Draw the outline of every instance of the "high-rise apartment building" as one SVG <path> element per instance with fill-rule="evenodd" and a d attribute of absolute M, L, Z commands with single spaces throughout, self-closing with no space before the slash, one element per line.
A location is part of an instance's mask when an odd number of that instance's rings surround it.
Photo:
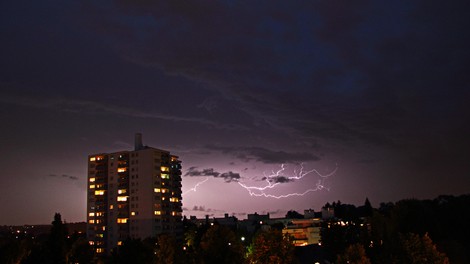
<path fill-rule="evenodd" d="M 135 149 L 131 151 L 121 151 L 113 153 L 101 153 L 88 156 L 87 222 L 87 236 L 90 243 L 95 249 L 98 254 L 109 254 L 112 249 L 120 245 L 126 238 L 139 238 L 143 239 L 165 233 L 181 236 L 182 230 L 181 162 L 177 156 L 172 155 L 167 151 L 145 146 L 142 145 L 142 134 L 136 134 L 135 141 Z"/>

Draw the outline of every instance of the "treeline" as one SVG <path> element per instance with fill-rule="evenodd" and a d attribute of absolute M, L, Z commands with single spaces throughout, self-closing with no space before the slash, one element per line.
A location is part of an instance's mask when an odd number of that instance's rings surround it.
<path fill-rule="evenodd" d="M 470 211 L 470 195 L 455 196 L 440 196 L 432 200 L 405 199 L 395 203 L 382 203 L 379 208 L 370 210 L 367 200 L 365 205 L 357 208 L 352 205 L 341 204 L 340 202 L 324 205 L 334 207 L 337 219 L 324 222 L 321 235 L 322 239 L 322 244 L 330 261 L 336 261 L 341 264 L 343 259 L 364 258 L 373 263 L 449 263 L 470 263 L 470 239 Z M 357 252 L 363 252 L 362 256 Z"/>
<path fill-rule="evenodd" d="M 60 214 L 56 213 L 53 220 L 51 229 L 49 234 L 44 234 L 37 236 L 26 236 L 20 237 L 16 234 L 4 234 L 0 240 L 0 263 L 12 264 L 21 263 L 25 264 L 48 263 L 92 263 L 94 257 L 94 253 L 87 240 L 85 234 L 76 232 L 72 234 L 68 233 L 66 225 L 62 220 Z"/>
<path fill-rule="evenodd" d="M 106 263 L 121 264 L 130 263 L 195 264 L 213 264 L 268 263 L 295 263 L 295 248 L 290 237 L 283 235 L 281 231 L 277 229 L 273 229 L 264 231 L 259 230 L 251 239 L 235 229 L 220 225 L 216 223 L 200 225 L 196 225 L 188 221 L 184 221 L 185 231 L 184 241 L 177 241 L 174 237 L 167 235 L 161 235 L 156 238 L 149 238 L 142 241 L 138 239 L 128 239 L 108 257 L 103 257 L 100 261 Z"/>
<path fill-rule="evenodd" d="M 295 248 L 290 237 L 284 236 L 280 230 L 276 229 L 260 231 L 254 236 L 250 236 L 243 233 L 239 233 L 237 229 L 219 225 L 218 223 L 208 223 L 201 225 L 196 225 L 184 219 L 184 238 L 179 240 L 170 235 L 160 235 L 154 238 L 140 239 L 128 239 L 123 241 L 122 245 L 112 250 L 109 256 L 95 254 L 85 237 L 85 234 L 68 234 L 66 226 L 62 221 L 60 214 L 55 214 L 50 234 L 39 237 L 23 237 L 19 239 L 15 236 L 5 237 L 0 240 L 0 263 L 14 264 L 19 263 L 29 264 L 34 263 L 66 264 L 73 263 L 95 263 L 126 264 L 130 263 L 143 264 L 152 263 L 173 264 L 214 264 L 225 263 L 229 264 L 248 263 L 295 263 Z"/>
<path fill-rule="evenodd" d="M 470 195 L 455 196 L 440 196 L 432 200 L 405 199 L 395 203 L 383 203 L 377 208 L 373 208 L 367 199 L 363 206 L 356 206 L 339 202 L 328 203 L 323 207 L 334 209 L 334 217 L 322 222 L 321 231 L 321 246 L 312 247 L 310 253 L 322 255 L 319 263 L 470 263 L 470 211 Z M 296 254 L 300 250 L 292 245 L 292 238 L 282 234 L 282 225 L 276 224 L 272 226 L 258 225 L 254 234 L 238 229 L 207 222 L 198 226 L 187 219 L 183 219 L 184 235 L 181 239 L 166 235 L 144 239 L 128 239 L 109 256 L 97 256 L 83 234 L 77 233 L 69 234 L 59 214 L 55 214 L 50 233 L 39 237 L 26 237 L 18 238 L 13 234 L 0 238 L 0 263 L 148 263 L 261 263 L 299 263 Z M 294 211 L 289 211 L 286 218 L 302 218 L 302 215 Z"/>

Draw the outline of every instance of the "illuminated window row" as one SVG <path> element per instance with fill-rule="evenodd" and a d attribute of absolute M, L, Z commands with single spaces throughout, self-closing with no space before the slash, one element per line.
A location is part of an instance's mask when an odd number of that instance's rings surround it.
<path fill-rule="evenodd" d="M 95 195 L 104 195 L 105 193 L 105 191 L 103 190 L 96 190 L 95 193 Z"/>
<path fill-rule="evenodd" d="M 161 177 L 163 179 L 169 179 L 170 178 L 169 174 L 163 174 L 162 172 Z"/>
<path fill-rule="evenodd" d="M 128 197 L 129 196 L 118 196 L 117 199 L 117 201 L 127 201 Z"/>
<path fill-rule="evenodd" d="M 127 193 L 127 190 L 125 189 L 119 189 L 118 192 L 118 194 L 123 194 Z"/>
<path fill-rule="evenodd" d="M 127 168 L 119 168 L 118 167 L 117 172 L 126 172 L 127 170 Z"/>
<path fill-rule="evenodd" d="M 168 193 L 169 191 L 169 189 L 163 188 L 154 188 L 154 192 L 158 193 L 162 192 L 160 193 Z"/>
<path fill-rule="evenodd" d="M 95 157 L 90 157 L 90 159 L 88 160 L 93 161 L 97 161 L 102 160 L 105 158 L 102 156 L 97 156 Z"/>
<path fill-rule="evenodd" d="M 179 202 L 179 198 L 175 197 L 171 197 L 170 200 L 170 202 Z"/>
<path fill-rule="evenodd" d="M 117 223 L 123 224 L 121 223 L 127 223 L 128 219 L 129 218 L 119 218 L 117 219 Z"/>
<path fill-rule="evenodd" d="M 169 172 L 169 167 L 162 166 L 161 169 L 162 172 Z"/>

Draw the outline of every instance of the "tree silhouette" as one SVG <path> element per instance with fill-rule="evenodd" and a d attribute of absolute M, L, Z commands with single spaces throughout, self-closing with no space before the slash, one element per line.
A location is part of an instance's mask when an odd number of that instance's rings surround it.
<path fill-rule="evenodd" d="M 91 263 L 93 259 L 94 255 L 94 252 L 87 239 L 83 237 L 80 237 L 75 240 L 71 246 L 71 248 L 68 253 L 68 257 L 67 258 L 69 263 Z"/>
<path fill-rule="evenodd" d="M 110 263 L 122 264 L 131 263 L 151 263 L 154 255 L 153 248 L 147 244 L 145 244 L 139 239 L 131 239 L 129 238 L 124 241 L 121 246 L 120 245 L 111 257 Z"/>
<path fill-rule="evenodd" d="M 291 237 L 287 235 L 283 235 L 281 231 L 277 230 L 271 230 L 267 231 L 261 231 L 255 238 L 249 250 L 247 259 L 249 263 L 256 264 L 284 264 L 295 263 L 295 246 L 293 245 Z"/>
<path fill-rule="evenodd" d="M 291 211 L 288 211 L 285 217 L 287 218 L 296 219 L 303 219 L 304 217 L 303 215 L 294 210 L 289 210 Z"/>
<path fill-rule="evenodd" d="M 369 264 L 371 263 L 369 259 L 366 254 L 364 247 L 360 244 L 355 244 L 347 247 L 343 254 L 338 255 L 336 263 L 339 264 L 347 264 L 345 263 L 354 264 Z"/>
<path fill-rule="evenodd" d="M 445 264 L 450 263 L 445 254 L 439 252 L 436 247 L 427 233 L 421 237 L 419 235 L 410 233 L 400 236 L 401 246 L 401 254 L 398 255 L 398 262 L 402 263 L 419 264 L 423 263 Z"/>
<path fill-rule="evenodd" d="M 66 263 L 67 243 L 66 238 L 67 240 L 67 230 L 65 225 L 62 221 L 60 213 L 55 213 L 49 238 L 48 242 L 49 256 L 50 263 L 54 263 L 59 264 Z"/>
<path fill-rule="evenodd" d="M 201 262 L 207 264 L 225 263 L 229 264 L 242 263 L 244 258 L 244 248 L 241 242 L 237 237 L 233 231 L 226 227 L 217 225 L 213 225 L 215 226 L 210 227 L 207 231 L 202 237 L 200 244 Z"/>
<path fill-rule="evenodd" d="M 174 236 L 164 234 L 157 237 L 156 247 L 155 254 L 155 263 L 169 264 L 182 263 L 184 262 L 183 259 L 182 245 L 177 242 Z"/>

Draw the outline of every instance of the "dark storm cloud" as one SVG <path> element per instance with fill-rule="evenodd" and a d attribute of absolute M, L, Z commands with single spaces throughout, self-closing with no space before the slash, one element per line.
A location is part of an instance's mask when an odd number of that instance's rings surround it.
<path fill-rule="evenodd" d="M 60 176 L 56 174 L 49 174 L 46 176 L 54 178 L 61 178 L 70 180 L 75 181 L 79 179 L 77 176 L 75 176 L 64 174 L 60 175 Z"/>
<path fill-rule="evenodd" d="M 296 163 L 304 161 L 317 161 L 321 159 L 317 156 L 307 152 L 295 152 L 275 151 L 260 147 L 232 147 L 222 146 L 208 145 L 207 148 L 211 150 L 218 151 L 223 152 L 221 153 L 232 155 L 241 160 L 246 161 L 254 160 L 268 164 L 291 163 Z"/>
<path fill-rule="evenodd" d="M 263 211 L 262 214 L 278 215 L 284 215 L 288 212 L 286 211 L 288 210 L 278 209 L 274 211 Z"/>
<path fill-rule="evenodd" d="M 92 114 L 97 114 L 101 115 L 106 114 L 112 114 L 131 117 L 157 119 L 178 122 L 198 123 L 199 124 L 221 129 L 238 130 L 244 130 L 247 129 L 239 125 L 227 124 L 212 121 L 204 118 L 194 117 L 186 117 L 178 116 L 155 112 L 144 111 L 137 108 L 132 108 L 94 101 L 72 99 L 59 97 L 53 98 L 39 98 L 12 96 L 4 94 L 0 98 L 0 102 L 4 103 L 30 107 L 58 110 L 66 112 Z"/>
<path fill-rule="evenodd" d="M 232 215 L 235 216 L 242 217 L 246 217 L 247 215 L 247 213 L 243 212 L 232 212 Z"/>
<path fill-rule="evenodd" d="M 272 177 L 266 178 L 268 177 L 263 177 L 262 180 L 267 180 L 268 178 L 269 182 L 276 183 L 286 183 L 294 181 L 293 179 L 289 179 L 288 177 L 284 176 L 275 176 L 277 177 Z"/>
<path fill-rule="evenodd" d="M 314 139 L 339 142 L 350 145 L 369 144 L 386 147 L 399 147 L 414 143 L 419 134 L 431 130 L 442 130 L 435 126 L 434 115 L 441 122 L 451 125 L 461 122 L 447 116 L 463 115 L 466 120 L 470 116 L 464 105 L 470 95 L 466 88 L 469 78 L 466 72 L 470 65 L 468 22 L 465 12 L 469 7 L 467 1 L 456 1 L 445 5 L 437 1 L 397 1 L 385 3 L 373 1 L 358 1 L 347 3 L 340 1 L 301 1 L 294 4 L 278 1 L 250 3 L 218 1 L 185 3 L 138 1 L 114 1 L 118 8 L 112 21 L 105 21 L 103 16 L 96 16 L 93 21 L 102 30 L 111 32 L 108 36 L 121 43 L 116 49 L 122 56 L 136 63 L 162 69 L 168 73 L 204 83 L 205 87 L 237 102 L 239 109 L 251 116 L 254 127 L 268 127 L 283 131 L 292 138 Z M 283 153 L 275 153 L 273 157 L 261 150 L 252 149 L 253 155 L 267 163 L 278 162 Z M 207 101 L 200 105 L 210 111 L 216 106 L 213 101 Z M 128 15 L 137 19 L 128 23 Z M 250 153 L 240 153 L 239 158 L 243 158 Z M 429 142 L 435 137 L 428 134 Z"/>
<path fill-rule="evenodd" d="M 220 173 L 215 171 L 213 168 L 208 168 L 201 170 L 197 170 L 197 167 L 190 167 L 184 176 L 204 176 L 215 177 L 219 177 Z"/>
<path fill-rule="evenodd" d="M 229 183 L 235 181 L 237 181 L 241 178 L 239 173 L 237 173 L 230 171 L 222 173 L 216 171 L 212 168 L 208 168 L 200 170 L 197 169 L 197 167 L 190 167 L 184 175 L 185 176 L 192 176 L 190 177 L 199 176 L 212 177 L 219 178 L 223 178 L 225 182 Z"/>
<path fill-rule="evenodd" d="M 241 178 L 239 173 L 235 173 L 231 171 L 223 173 L 222 172 L 219 176 L 219 177 L 224 179 L 227 182 L 237 181 Z"/>
<path fill-rule="evenodd" d="M 204 206 L 199 206 L 195 205 L 192 209 L 192 211 L 206 211 Z"/>
<path fill-rule="evenodd" d="M 133 127 L 158 133 L 158 140 L 180 144 L 185 164 L 214 162 L 213 168 L 228 165 L 227 157 L 214 157 L 222 152 L 237 162 L 234 167 L 245 176 L 243 161 L 257 161 L 269 164 L 321 160 L 318 165 L 336 159 L 344 159 L 345 173 L 336 182 L 338 199 L 346 200 L 358 193 L 373 193 L 386 199 L 397 200 L 408 196 L 429 198 L 441 192 L 468 192 L 468 166 L 470 143 L 470 73 L 470 21 L 468 17 L 470 1 L 401 0 L 393 1 L 313 1 L 309 0 L 291 1 L 148 1 L 115 0 L 95 1 L 56 1 L 44 0 L 25 5 L 20 1 L 3 1 L 0 10 L 0 115 L 9 129 L 0 130 L 3 156 L 14 159 L 16 155 L 30 162 L 35 171 L 46 168 L 41 174 L 57 181 L 69 179 L 86 189 L 85 182 L 53 174 L 47 176 L 47 168 L 69 163 L 75 152 L 85 157 L 88 150 L 100 146 L 108 139 L 111 144 Z M 193 175 L 237 180 L 237 173 L 194 168 Z M 39 204 L 25 207 L 12 203 L 14 211 L 5 219 L 30 211 L 23 209 L 52 205 L 58 200 L 51 196 Z M 3 175 L 26 173 L 13 162 L 5 162 Z M 4 184 L 0 192 L 10 191 L 8 187 L 31 184 L 18 177 L 9 177 L 15 184 Z M 89 138 L 87 142 L 74 143 L 71 139 L 76 134 Z M 213 144 L 202 151 L 192 151 L 194 144 Z M 69 170 L 83 169 L 82 160 L 76 160 Z M 198 192 L 197 199 L 204 203 L 208 193 Z M 271 181 L 284 182 L 289 179 L 282 176 Z M 36 198 L 22 188 L 24 197 Z M 46 150 L 48 159 L 38 159 Z M 72 211 L 80 208 L 61 204 Z M 251 205 L 241 196 L 240 203 Z M 25 148 L 31 157 L 22 156 Z"/>
<path fill-rule="evenodd" d="M 196 205 L 190 210 L 188 211 L 194 211 L 198 212 L 196 211 L 203 212 L 221 212 L 221 210 L 214 209 L 210 208 L 205 208 L 207 207 L 200 205 L 202 206 L 198 206 Z"/>

